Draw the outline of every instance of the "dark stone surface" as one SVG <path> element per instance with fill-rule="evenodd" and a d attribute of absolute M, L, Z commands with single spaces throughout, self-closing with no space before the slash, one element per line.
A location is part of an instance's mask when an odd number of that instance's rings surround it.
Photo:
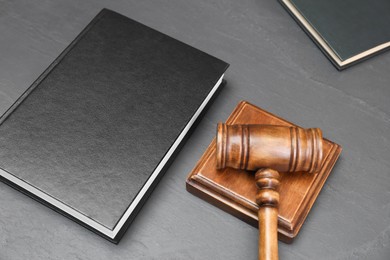
<path fill-rule="evenodd" d="M 131 226 L 119 245 L 114 245 L 8 186 L 0 182 L 0 259 L 237 259 L 257 259 L 257 229 L 250 226 L 188 193 L 185 189 L 185 179 L 215 134 L 216 123 L 225 119 L 240 100 L 245 99 L 273 113 L 305 127 L 319 127 L 323 129 L 324 136 L 342 145 L 344 149 L 340 159 L 326 183 L 295 242 L 290 245 L 279 243 L 280 259 L 390 259 L 390 245 L 390 53 L 385 53 L 341 72 L 338 72 L 277 1 L 205 1 L 75 1 L 38 1 L 14 0 L 0 2 L 0 113 L 4 112 L 103 7 L 112 9 L 218 57 L 232 64 L 226 74 L 227 84 L 208 111 Z"/>

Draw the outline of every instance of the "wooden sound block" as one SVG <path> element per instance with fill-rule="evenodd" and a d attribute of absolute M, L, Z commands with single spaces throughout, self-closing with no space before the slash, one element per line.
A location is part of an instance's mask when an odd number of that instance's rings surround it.
<path fill-rule="evenodd" d="M 214 139 L 209 146 L 195 167 L 187 178 L 186 187 L 188 191 L 235 216 L 258 228 L 258 207 L 255 200 L 257 189 L 254 177 L 254 172 L 250 172 L 228 168 L 221 170 L 216 170 L 216 140 Z M 323 148 L 323 163 L 318 173 L 310 174 L 305 172 L 291 173 L 281 173 L 280 196 L 280 200 L 278 220 L 278 239 L 287 243 L 291 243 L 298 233 L 312 206 L 338 158 L 341 152 L 342 148 L 337 144 L 328 140 L 324 139 Z M 297 126 L 253 105 L 245 101 L 241 101 L 238 105 L 228 119 L 226 124 L 263 124 L 274 125 Z"/>

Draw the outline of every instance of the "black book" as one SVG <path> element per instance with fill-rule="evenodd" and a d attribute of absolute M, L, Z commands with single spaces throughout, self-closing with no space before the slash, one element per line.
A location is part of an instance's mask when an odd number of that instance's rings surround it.
<path fill-rule="evenodd" d="M 279 0 L 319 47 L 338 69 L 343 69 L 358 62 L 384 51 L 390 49 L 390 0 L 384 0 L 368 1 L 366 0 Z"/>
<path fill-rule="evenodd" d="M 2 180 L 113 242 L 117 243 L 182 144 L 189 131 L 221 85 L 223 75 L 229 64 L 115 12 L 103 9 L 91 22 L 0 119 L 0 174 Z"/>

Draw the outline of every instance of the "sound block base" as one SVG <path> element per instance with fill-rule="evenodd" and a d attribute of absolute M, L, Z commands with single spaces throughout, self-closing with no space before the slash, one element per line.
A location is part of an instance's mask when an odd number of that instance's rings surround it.
<path fill-rule="evenodd" d="M 228 168 L 221 170 L 216 170 L 216 140 L 214 139 L 209 146 L 195 167 L 187 178 L 186 187 L 188 191 L 197 196 L 246 222 L 256 227 L 258 226 L 258 207 L 255 201 L 257 190 L 254 178 L 254 172 L 250 172 Z M 340 154 L 342 149 L 339 145 L 324 138 L 324 159 L 320 171 L 314 174 L 302 172 L 296 173 L 281 173 L 280 197 L 280 201 L 278 221 L 278 239 L 287 243 L 291 243 L 298 233 Z M 261 124 L 274 125 L 297 126 L 289 122 L 257 107 L 245 101 L 241 101 L 226 121 L 227 124 Z"/>

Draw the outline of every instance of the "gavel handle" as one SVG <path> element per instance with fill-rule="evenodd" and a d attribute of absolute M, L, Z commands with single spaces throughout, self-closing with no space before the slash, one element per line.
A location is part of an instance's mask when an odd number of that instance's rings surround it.
<path fill-rule="evenodd" d="M 259 189 L 256 199 L 256 201 L 259 206 L 258 216 L 259 226 L 259 248 L 258 252 L 259 260 L 278 260 L 278 217 L 279 195 L 278 189 L 280 185 L 279 178 L 279 174 L 277 171 L 270 169 L 262 169 L 257 172 L 255 177 L 257 185 Z"/>

